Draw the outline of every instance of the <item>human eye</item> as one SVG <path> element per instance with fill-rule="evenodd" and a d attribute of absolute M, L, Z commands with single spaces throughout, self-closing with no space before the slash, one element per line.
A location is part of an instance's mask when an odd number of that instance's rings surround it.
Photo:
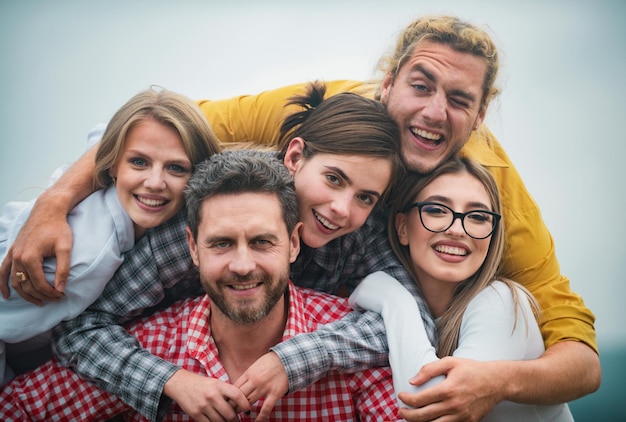
<path fill-rule="evenodd" d="M 267 249 L 273 246 L 273 241 L 272 243 L 269 239 L 261 238 L 256 238 L 258 239 L 254 239 L 252 243 L 255 248 L 260 249 Z"/>
<path fill-rule="evenodd" d="M 491 223 L 491 222 L 493 218 L 489 213 L 478 211 L 474 212 L 471 212 L 466 215 L 466 219 L 472 223 L 475 224 L 482 224 Z"/>
<path fill-rule="evenodd" d="M 210 245 L 211 247 L 212 248 L 216 250 L 224 250 L 231 246 L 231 242 L 230 242 L 226 240 L 218 240 L 220 241 L 215 241 Z"/>
<path fill-rule="evenodd" d="M 336 175 L 337 174 L 331 173 L 329 173 L 325 175 L 327 181 L 331 184 L 335 186 L 340 186 L 341 184 L 341 178 Z"/>
<path fill-rule="evenodd" d="M 362 193 L 364 194 L 358 194 L 357 197 L 359 201 L 368 206 L 372 206 L 376 204 L 376 199 L 373 195 Z"/>
<path fill-rule="evenodd" d="M 188 167 L 178 164 L 169 164 L 168 168 L 172 173 L 181 175 L 185 175 L 189 173 L 190 173 L 190 169 Z"/>
<path fill-rule="evenodd" d="M 416 92 L 425 92 L 429 89 L 428 88 L 425 84 L 419 83 L 413 83 L 412 86 Z"/>
<path fill-rule="evenodd" d="M 438 204 L 427 204 L 422 207 L 422 212 L 434 217 L 444 217 L 450 214 L 450 210 L 446 207 L 444 205 Z"/>
<path fill-rule="evenodd" d="M 138 157 L 132 157 L 128 159 L 128 162 L 132 165 L 138 167 L 142 167 L 146 166 L 147 162 L 144 158 Z"/>
<path fill-rule="evenodd" d="M 468 108 L 470 105 L 470 103 L 465 99 L 461 97 L 454 97 L 450 99 L 451 103 L 457 107 L 462 108 Z"/>

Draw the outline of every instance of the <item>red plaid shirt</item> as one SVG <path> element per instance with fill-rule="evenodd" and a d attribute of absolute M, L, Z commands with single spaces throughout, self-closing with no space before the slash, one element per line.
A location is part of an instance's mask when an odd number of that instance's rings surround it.
<path fill-rule="evenodd" d="M 22 421 L 41 420 L 81 421 L 106 419 L 123 412 L 128 420 L 146 420 L 142 416 L 133 411 L 118 398 L 83 381 L 72 372 L 52 360 L 31 373 L 22 375 L 6 386 L 0 395 L 0 420 Z M 270 418 L 277 421 L 314 420 L 352 421 L 358 418 L 363 421 L 397 420 L 397 407 L 389 368 L 376 368 L 352 374 L 328 373 L 325 377 L 308 387 L 290 394 L 278 401 Z M 128 329 L 150 352 L 187 370 L 229 382 L 226 372 L 220 361 L 217 349 L 210 334 L 209 320 L 210 304 L 208 296 L 178 302 L 166 309 L 131 325 Z M 313 331 L 320 325 L 340 319 L 351 310 L 345 300 L 307 289 L 297 289 L 290 283 L 289 316 L 282 340 L 300 333 Z M 169 421 L 190 420 L 174 402 L 165 417 Z M 239 414 L 239 420 L 252 422 L 260 410 L 262 401 L 253 404 L 250 414 Z"/>

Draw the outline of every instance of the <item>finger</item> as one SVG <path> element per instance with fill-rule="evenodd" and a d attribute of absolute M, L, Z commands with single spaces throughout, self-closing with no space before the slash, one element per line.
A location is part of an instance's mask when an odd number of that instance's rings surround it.
<path fill-rule="evenodd" d="M 17 268 L 25 268 L 22 270 L 28 274 L 30 283 L 24 285 L 22 290 L 40 300 L 49 301 L 57 301 L 64 295 L 53 288 L 46 280 L 43 268 L 43 261 L 41 257 L 35 258 L 25 258 L 20 261 L 22 262 L 14 262 L 13 266 Z"/>
<path fill-rule="evenodd" d="M 233 409 L 238 413 L 242 412 L 246 412 L 250 410 L 250 403 L 246 397 L 243 392 L 236 388 L 227 390 L 229 391 L 224 392 L 228 402 Z"/>
<path fill-rule="evenodd" d="M 56 254 L 56 269 L 55 273 L 54 286 L 57 291 L 62 293 L 64 290 L 66 285 L 70 270 L 71 248 L 57 247 Z"/>
<path fill-rule="evenodd" d="M 11 276 L 11 285 L 16 292 L 25 300 L 38 306 L 40 306 L 43 304 L 43 300 L 40 298 L 31 294 L 31 293 L 36 291 L 32 286 L 29 280 L 24 282 L 21 282 L 20 278 L 16 276 Z"/>
<path fill-rule="evenodd" d="M 268 395 L 270 396 L 266 397 L 260 410 L 256 420 L 262 422 L 268 420 L 271 413 L 276 403 L 280 398 L 272 395 Z"/>
<path fill-rule="evenodd" d="M 10 276 L 11 272 L 12 254 L 12 248 L 10 248 L 7 253 L 7 254 L 0 265 L 0 291 L 4 299 L 8 299 L 10 294 L 9 283 Z"/>

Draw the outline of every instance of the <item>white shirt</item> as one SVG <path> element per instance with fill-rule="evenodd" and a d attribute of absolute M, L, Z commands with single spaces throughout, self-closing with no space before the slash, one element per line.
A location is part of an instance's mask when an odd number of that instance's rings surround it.
<path fill-rule="evenodd" d="M 134 230 L 132 221 L 119 202 L 115 189 L 112 185 L 108 189 L 95 192 L 77 205 L 68 216 L 68 221 L 73 233 L 73 245 L 71 255 L 71 265 L 64 296 L 59 302 L 46 302 L 41 306 L 36 306 L 24 300 L 12 288 L 9 299 L 0 298 L 0 340 L 11 343 L 21 342 L 34 336 L 48 331 L 60 322 L 76 317 L 98 298 L 107 283 L 123 261 L 123 254 L 134 246 Z M 10 246 L 32 210 L 34 201 L 26 203 L 14 202 L 7 204 L 0 219 L 0 259 L 4 258 Z M 44 272 L 48 283 L 53 284 L 56 261 L 53 257 L 44 260 Z"/>
<path fill-rule="evenodd" d="M 525 360 L 538 358 L 545 350 L 541 334 L 527 298 L 522 291 L 518 290 L 517 320 L 515 318 L 513 298 L 509 287 L 501 281 L 494 281 L 474 297 L 463 314 L 459 337 L 459 344 L 452 356 L 484 361 L 503 360 Z M 389 359 L 396 391 L 418 392 L 442 381 L 444 377 L 439 377 L 418 388 L 407 383 L 424 364 L 437 360 L 435 349 L 428 341 L 417 306 L 409 303 L 410 294 L 396 280 L 384 273 L 378 272 L 365 278 L 350 297 L 350 304 L 354 307 L 380 312 L 385 322 L 389 348 Z M 521 404 L 504 401 L 496 405 L 482 421 L 574 421 L 567 404 L 545 406 Z"/>

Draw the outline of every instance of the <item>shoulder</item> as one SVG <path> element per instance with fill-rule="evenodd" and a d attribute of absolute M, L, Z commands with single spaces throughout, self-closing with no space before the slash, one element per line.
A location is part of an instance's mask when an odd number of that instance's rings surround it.
<path fill-rule="evenodd" d="M 295 287 L 301 299 L 305 315 L 310 321 L 321 324 L 332 322 L 342 318 L 352 310 L 349 305 L 347 298 L 343 298 L 325 293 L 306 288 Z"/>

